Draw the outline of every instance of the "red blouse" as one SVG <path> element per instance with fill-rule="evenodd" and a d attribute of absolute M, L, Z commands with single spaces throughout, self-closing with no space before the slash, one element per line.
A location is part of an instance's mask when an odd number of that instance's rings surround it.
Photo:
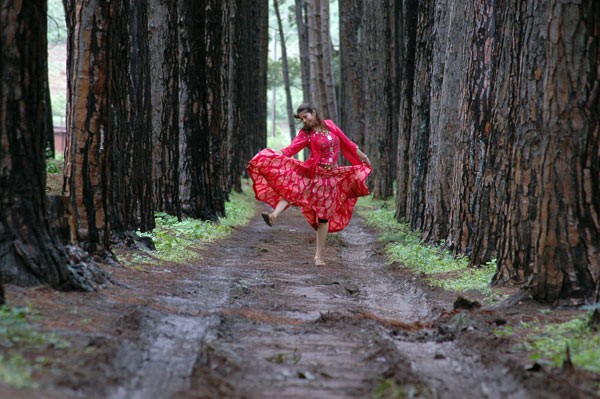
<path fill-rule="evenodd" d="M 298 134 L 288 146 L 282 150 L 283 155 L 290 157 L 294 155 L 306 147 L 310 145 L 310 157 L 304 163 L 313 176 L 317 165 L 326 166 L 333 166 L 337 164 L 340 149 L 343 156 L 353 165 L 362 164 L 356 153 L 358 146 L 350 140 L 334 122 L 330 120 L 323 120 L 329 131 L 325 133 L 301 130 Z"/>

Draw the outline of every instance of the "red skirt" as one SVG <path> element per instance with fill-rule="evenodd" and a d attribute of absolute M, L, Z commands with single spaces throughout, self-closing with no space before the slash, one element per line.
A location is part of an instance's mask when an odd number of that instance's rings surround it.
<path fill-rule="evenodd" d="M 344 229 L 349 223 L 358 197 L 368 195 L 369 191 L 365 183 L 372 169 L 369 165 L 339 166 L 328 168 L 317 166 L 315 175 L 311 178 L 306 166 L 299 160 L 278 154 L 270 149 L 264 149 L 252 158 L 247 167 L 249 175 L 253 182 L 255 198 L 268 204 L 274 208 L 282 198 L 288 201 L 291 205 L 299 207 L 307 221 L 315 230 L 318 224 L 317 219 L 329 219 L 329 232 L 335 232 Z"/>

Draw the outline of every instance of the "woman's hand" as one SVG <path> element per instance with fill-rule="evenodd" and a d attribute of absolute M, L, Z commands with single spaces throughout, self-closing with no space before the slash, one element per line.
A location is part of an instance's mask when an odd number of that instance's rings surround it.
<path fill-rule="evenodd" d="M 369 160 L 368 156 L 359 149 L 357 147 L 356 153 L 361 162 L 365 163 L 371 166 L 370 160 Z"/>

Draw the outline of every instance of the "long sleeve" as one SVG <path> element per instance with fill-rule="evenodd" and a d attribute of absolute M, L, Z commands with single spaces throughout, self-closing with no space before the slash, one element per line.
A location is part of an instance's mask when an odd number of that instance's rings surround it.
<path fill-rule="evenodd" d="M 298 134 L 292 141 L 288 146 L 281 150 L 283 154 L 288 157 L 291 157 L 298 153 L 299 151 L 308 146 L 310 142 L 308 134 L 304 130 L 300 130 Z"/>

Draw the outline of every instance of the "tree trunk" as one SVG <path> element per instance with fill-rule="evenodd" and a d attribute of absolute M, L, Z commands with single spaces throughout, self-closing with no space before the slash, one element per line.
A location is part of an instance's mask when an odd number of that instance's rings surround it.
<path fill-rule="evenodd" d="M 407 220 L 409 215 L 408 204 L 410 173 L 410 146 L 412 130 L 413 101 L 416 66 L 415 61 L 417 30 L 417 25 L 419 10 L 417 0 L 402 0 L 399 25 L 399 94 L 398 105 L 399 109 L 398 126 L 397 184 L 396 205 L 396 220 Z"/>
<path fill-rule="evenodd" d="M 290 138 L 292 141 L 296 134 L 296 129 L 293 115 L 294 113 L 291 95 L 291 89 L 289 73 L 285 35 L 283 30 L 283 26 L 279 9 L 278 0 L 273 0 L 280 38 L 282 55 L 281 54 L 282 62 L 282 69 L 285 93 L 286 97 L 286 105 L 288 120 L 288 124 L 290 132 Z"/>
<path fill-rule="evenodd" d="M 340 92 L 340 125 L 348 137 L 360 147 L 364 149 L 365 141 L 365 126 L 364 122 L 365 112 L 364 89 L 363 56 L 363 51 L 361 39 L 364 33 L 363 20 L 363 0 L 340 0 L 339 4 L 340 16 L 340 79 L 341 83 Z"/>
<path fill-rule="evenodd" d="M 311 102 L 320 112 L 320 116 L 324 119 L 332 119 L 337 121 L 337 105 L 335 97 L 335 86 L 333 76 L 331 44 L 329 29 L 329 5 L 328 0 L 306 0 L 307 10 L 307 15 L 306 26 L 308 33 L 308 49 L 309 75 Z"/>
<path fill-rule="evenodd" d="M 180 154 L 180 170 L 181 174 L 180 193 L 183 213 L 188 216 L 208 220 L 215 220 L 224 215 L 225 192 L 223 190 L 221 179 L 224 166 L 220 150 L 221 142 L 226 131 L 226 89 L 224 78 L 228 73 L 223 52 L 224 46 L 223 22 L 226 14 L 226 5 L 220 0 L 209 0 L 200 4 L 193 4 L 182 0 L 178 3 L 181 18 L 179 39 L 180 69 L 180 146 L 183 150 Z"/>
<path fill-rule="evenodd" d="M 153 190 L 155 209 L 181 218 L 179 195 L 179 93 L 177 53 L 177 23 L 178 15 L 176 2 L 167 2 L 163 0 L 148 0 L 148 16 L 150 80 L 150 95 L 152 106 L 151 118 L 153 151 L 152 160 Z"/>
<path fill-rule="evenodd" d="M 45 192 L 46 179 L 45 151 L 47 140 L 45 126 L 47 85 L 44 79 L 47 55 L 46 2 L 7 1 L 3 2 L 0 8 L 0 163 L 0 253 L 0 281 L 24 285 L 49 284 L 58 289 L 94 289 L 94 282 L 87 279 L 87 271 L 93 270 L 85 265 L 71 262 L 64 248 L 53 234 L 47 219 L 48 203 Z"/>
<path fill-rule="evenodd" d="M 375 198 L 390 198 L 393 194 L 393 183 L 396 177 L 396 170 L 397 130 L 398 126 L 396 113 L 397 109 L 398 90 L 396 74 L 397 60 L 396 29 L 396 6 L 394 1 L 380 1 L 375 3 L 367 2 L 363 3 L 363 34 L 361 44 L 361 49 L 364 58 L 362 64 L 362 84 L 364 125 L 366 130 L 365 150 L 375 167 L 369 179 L 369 187 Z"/>
<path fill-rule="evenodd" d="M 147 6 L 145 0 L 118 0 L 111 3 L 111 20 L 109 26 L 108 74 L 110 78 L 108 88 L 108 102 L 111 110 L 107 121 L 106 140 L 111 144 L 108 155 L 109 163 L 109 213 L 113 235 L 129 234 L 138 230 L 151 231 L 154 227 L 154 210 L 152 196 L 152 160 L 150 82 L 147 24 Z"/>
<path fill-rule="evenodd" d="M 428 158 L 429 140 L 431 119 L 430 108 L 430 97 L 432 81 L 432 51 L 435 34 L 434 33 L 433 18 L 434 0 L 427 0 L 418 4 L 418 14 L 415 49 L 415 71 L 413 89 L 411 124 L 410 142 L 408 143 L 408 150 L 411 157 L 409 165 L 407 197 L 407 219 L 412 229 L 422 231 L 425 224 L 425 216 L 426 198 L 424 189 L 429 165 Z"/>
<path fill-rule="evenodd" d="M 309 38 L 307 20 L 307 0 L 295 0 L 295 10 L 298 33 L 299 47 L 301 66 L 303 100 L 303 102 L 312 102 L 313 100 L 310 85 L 310 78 L 311 74 L 310 70 L 309 49 Z"/>
<path fill-rule="evenodd" d="M 533 255 L 534 261 L 532 278 L 529 287 L 536 298 L 550 302 L 566 299 L 573 301 L 598 301 L 600 290 L 600 165 L 600 97 L 598 91 L 600 84 L 600 32 L 597 25 L 600 20 L 600 3 L 590 0 L 568 4 L 556 0 L 549 3 L 543 13 L 537 8 L 530 19 L 538 23 L 531 27 L 536 36 L 546 39 L 542 42 L 547 65 L 538 64 L 539 70 L 527 71 L 530 76 L 543 82 L 543 90 L 535 98 L 539 103 L 539 114 L 534 107 L 527 115 L 529 120 L 536 119 L 540 127 L 536 158 L 539 169 L 535 222 Z M 512 266 L 501 257 L 503 270 Z M 536 21 L 534 14 L 544 18 Z M 507 241 L 513 240 L 518 237 L 507 237 Z M 534 99 L 529 96 L 531 106 Z"/>
<path fill-rule="evenodd" d="M 67 137 L 65 152 L 63 193 L 70 197 L 77 224 L 76 235 L 71 237 L 70 243 L 84 247 L 90 253 L 99 253 L 109 248 L 110 228 L 107 215 L 107 154 L 111 143 L 105 140 L 107 125 L 107 75 L 108 63 L 107 48 L 109 16 L 109 6 L 104 2 L 98 0 L 89 2 L 84 6 L 65 0 L 65 12 L 68 31 L 67 56 L 67 115 L 66 119 Z"/>

